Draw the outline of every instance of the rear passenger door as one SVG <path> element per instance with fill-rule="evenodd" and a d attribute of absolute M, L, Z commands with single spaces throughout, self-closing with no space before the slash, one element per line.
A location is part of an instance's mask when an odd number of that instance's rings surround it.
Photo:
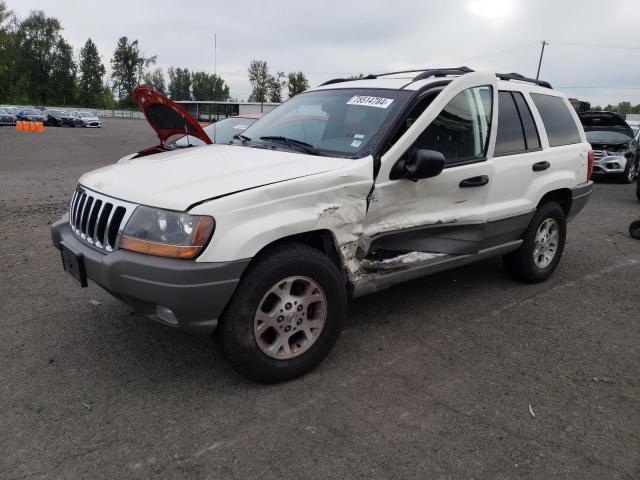
<path fill-rule="evenodd" d="M 489 194 L 487 217 L 489 222 L 499 219 L 509 219 L 512 228 L 517 229 L 527 224 L 542 196 L 549 191 L 564 188 L 570 188 L 584 179 L 577 181 L 576 177 L 586 166 L 588 146 L 583 143 L 577 125 L 577 119 L 569 103 L 563 97 L 538 93 L 532 93 L 502 88 L 498 93 L 498 125 L 493 158 L 495 183 Z"/>

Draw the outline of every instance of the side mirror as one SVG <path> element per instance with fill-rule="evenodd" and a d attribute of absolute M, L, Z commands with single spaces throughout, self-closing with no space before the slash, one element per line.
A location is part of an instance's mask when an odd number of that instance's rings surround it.
<path fill-rule="evenodd" d="M 406 159 L 402 159 L 395 164 L 391 172 L 390 179 L 404 178 L 415 181 L 421 179 L 434 177 L 440 174 L 444 168 L 445 164 L 445 158 L 443 154 L 437 151 L 424 149 L 415 149 Z"/>

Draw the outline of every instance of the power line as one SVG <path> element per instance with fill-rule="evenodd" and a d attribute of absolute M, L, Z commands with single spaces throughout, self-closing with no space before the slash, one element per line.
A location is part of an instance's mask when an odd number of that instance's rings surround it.
<path fill-rule="evenodd" d="M 550 41 L 555 45 L 578 47 L 595 48 L 613 49 L 636 50 L 640 50 L 640 47 L 636 46 L 622 45 L 614 45 L 598 44 L 582 42 L 566 42 Z"/>
<path fill-rule="evenodd" d="M 467 61 L 485 57 L 490 56 L 498 55 L 504 53 L 526 48 L 531 47 L 538 44 L 536 41 L 531 43 L 525 44 L 504 49 L 475 56 L 467 58 L 461 61 L 466 63 Z"/>
<path fill-rule="evenodd" d="M 618 90 L 640 90 L 640 87 L 631 87 L 611 86 L 559 86 L 556 88 L 567 89 L 597 89 Z"/>

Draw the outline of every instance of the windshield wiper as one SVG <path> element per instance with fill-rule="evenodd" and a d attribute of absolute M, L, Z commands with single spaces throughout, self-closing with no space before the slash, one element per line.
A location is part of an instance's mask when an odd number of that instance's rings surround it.
<path fill-rule="evenodd" d="M 232 138 L 241 140 L 244 142 L 252 141 L 250 140 L 252 139 L 242 134 L 236 134 L 232 136 L 234 137 Z"/>
<path fill-rule="evenodd" d="M 263 141 L 281 142 L 287 145 L 292 148 L 297 148 L 306 152 L 313 155 L 320 155 L 319 151 L 312 145 L 308 143 L 298 140 L 282 136 L 263 136 L 259 139 Z"/>

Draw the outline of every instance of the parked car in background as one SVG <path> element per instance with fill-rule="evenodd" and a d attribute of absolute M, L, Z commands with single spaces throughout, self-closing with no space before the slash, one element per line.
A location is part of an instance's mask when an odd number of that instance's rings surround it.
<path fill-rule="evenodd" d="M 212 143 L 221 144 L 228 144 L 236 135 L 240 134 L 260 118 L 263 114 L 245 114 L 221 120 L 203 127 L 203 130 L 212 141 Z M 202 140 L 194 136 L 186 135 L 168 144 L 169 147 L 182 148 L 188 147 L 201 146 L 207 144 Z"/>
<path fill-rule="evenodd" d="M 48 110 L 44 113 L 47 115 L 47 120 L 45 123 L 50 126 L 67 126 L 74 127 L 79 124 L 79 119 L 78 119 L 65 110 Z"/>
<path fill-rule="evenodd" d="M 75 114 L 75 117 L 77 121 L 76 125 L 83 127 L 94 128 L 101 128 L 101 123 L 100 118 L 96 115 L 90 112 L 86 111 L 81 111 L 77 112 L 70 112 Z"/>
<path fill-rule="evenodd" d="M 39 110 L 27 108 L 20 111 L 17 115 L 17 120 L 23 121 L 42 122 L 46 122 L 47 118 L 45 114 Z"/>
<path fill-rule="evenodd" d="M 584 112 L 578 114 L 585 131 L 587 140 L 591 144 L 594 151 L 594 168 L 593 173 L 594 179 L 610 176 L 618 179 L 624 183 L 632 183 L 638 171 L 638 144 L 631 127 L 615 112 L 594 111 L 596 112 Z"/>
<path fill-rule="evenodd" d="M 14 125 L 16 124 L 17 118 L 14 114 L 10 113 L 6 108 L 0 107 L 0 125 Z"/>

